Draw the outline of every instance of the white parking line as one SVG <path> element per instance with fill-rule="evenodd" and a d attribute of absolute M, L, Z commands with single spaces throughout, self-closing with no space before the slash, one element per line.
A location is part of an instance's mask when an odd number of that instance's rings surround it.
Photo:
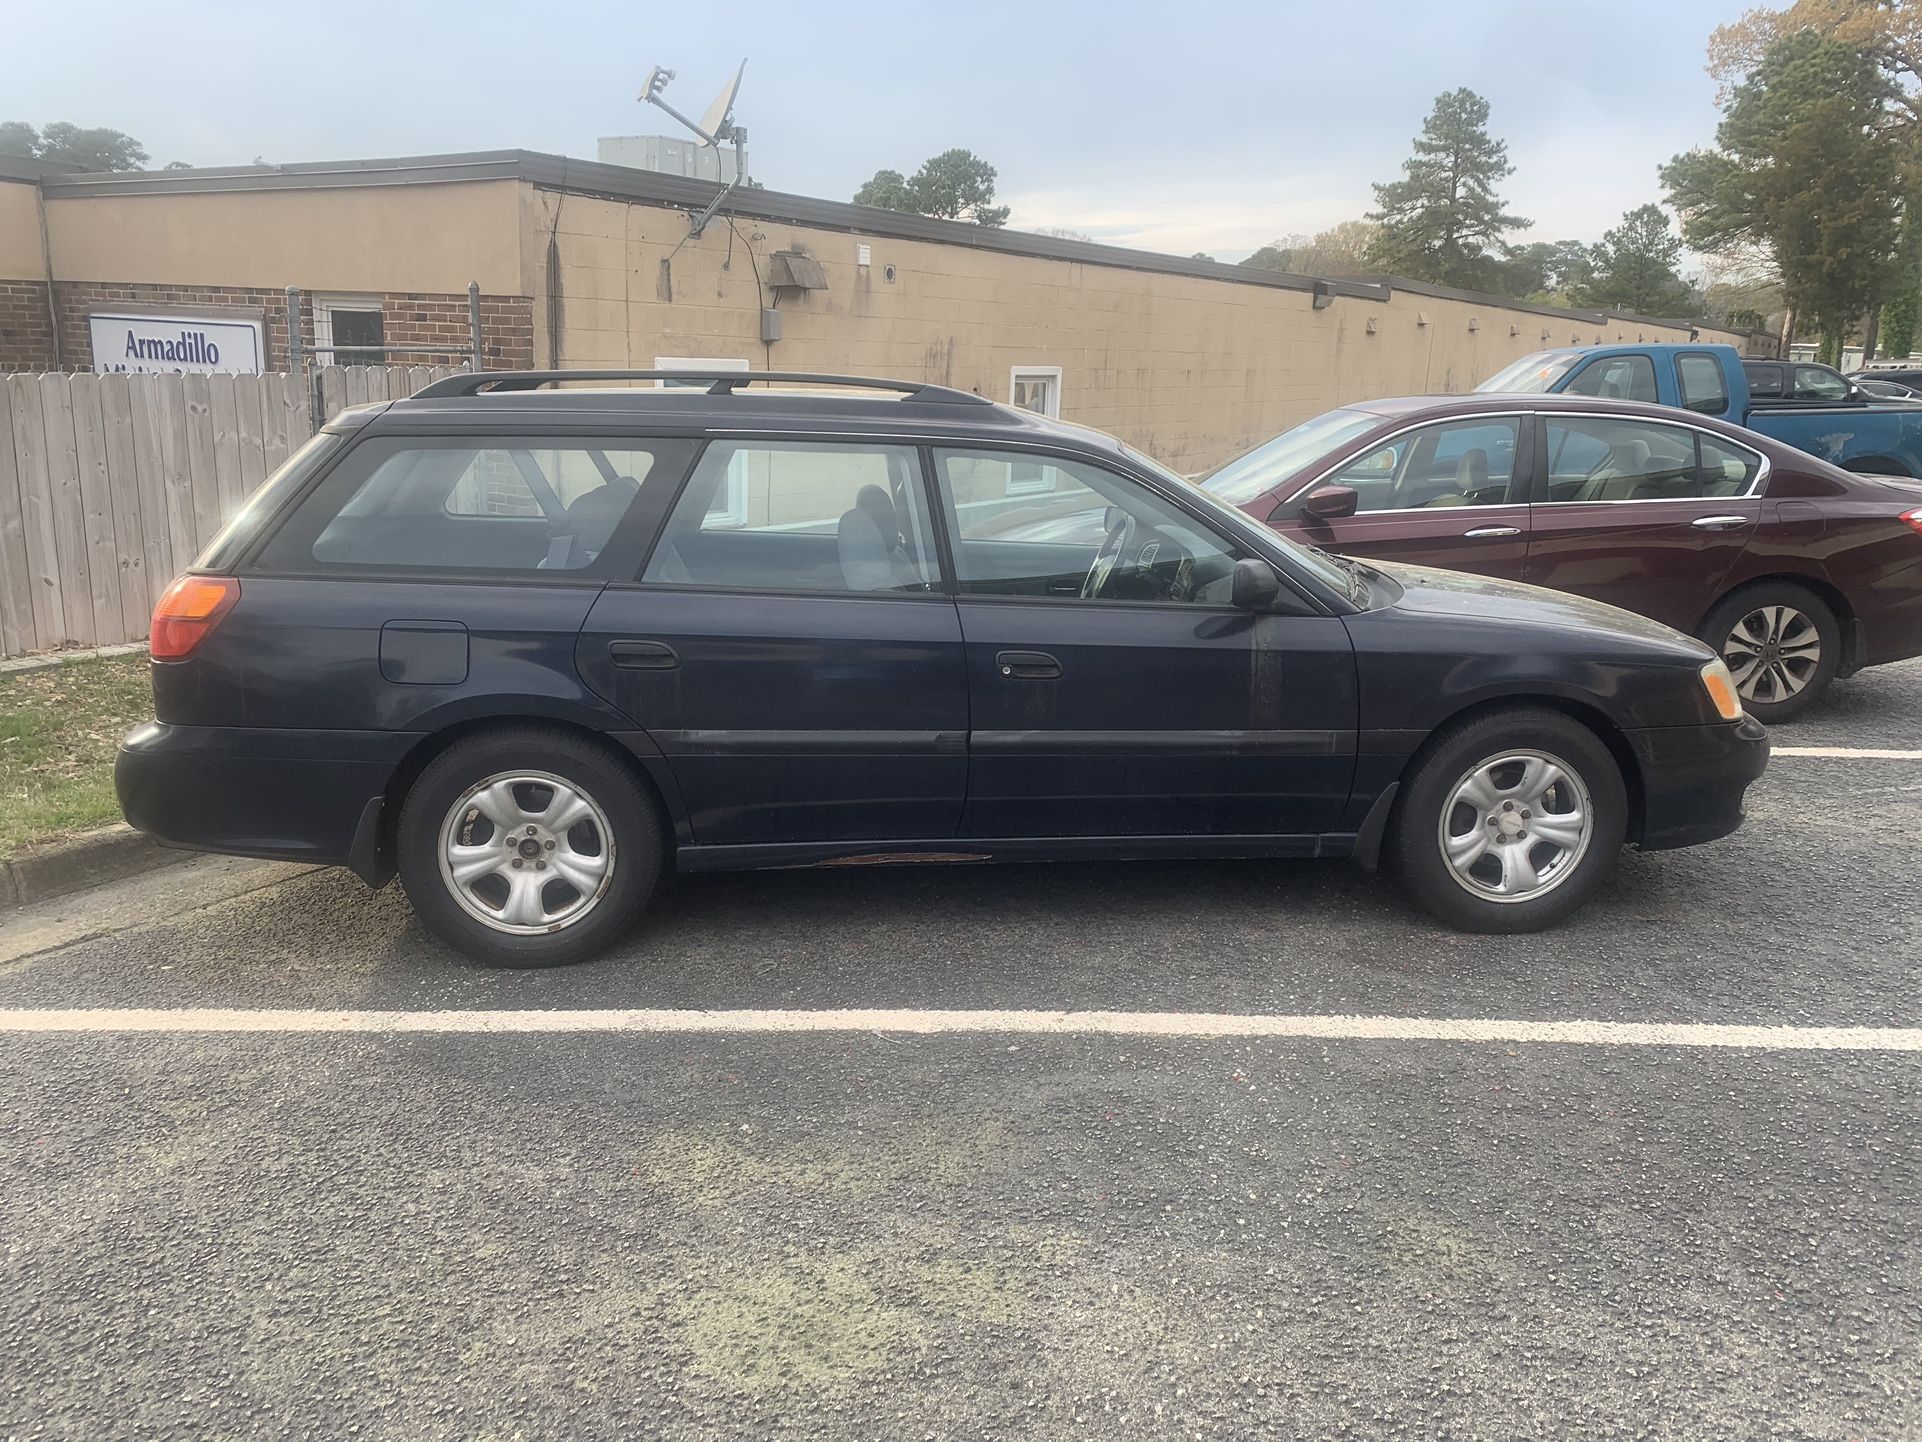
<path fill-rule="evenodd" d="M 1012 1010 L 683 1010 L 673 1009 L 404 1011 L 291 1009 L 102 1009 L 0 1009 L 0 1033 L 165 1033 L 376 1034 L 445 1033 L 524 1034 L 583 1033 L 841 1033 L 1113 1035 L 1159 1037 L 1446 1041 L 1898 1052 L 1922 1052 L 1922 1027 L 1825 1027 L 1331 1015 L 1290 1015 Z"/>
<path fill-rule="evenodd" d="M 1803 757 L 1908 760 L 1922 760 L 1922 750 L 1833 747 L 1814 746 L 1810 747 L 1772 746 L 1771 755 L 1777 757 Z"/>

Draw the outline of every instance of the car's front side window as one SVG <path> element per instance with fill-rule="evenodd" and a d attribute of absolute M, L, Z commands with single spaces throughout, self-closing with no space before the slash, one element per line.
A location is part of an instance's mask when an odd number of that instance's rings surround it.
<path fill-rule="evenodd" d="M 953 548 L 958 583 L 962 594 L 1052 599 L 1229 605 L 1236 551 L 1207 526 L 1136 481 L 1087 462 L 1012 450 L 936 450 L 936 474 Z M 1045 484 L 1010 495 L 1008 478 L 1040 471 Z"/>
<path fill-rule="evenodd" d="M 910 447 L 837 442 L 716 440 L 707 446 L 682 492 L 641 578 L 650 584 L 786 591 L 927 592 L 938 575 L 916 452 Z"/>
<path fill-rule="evenodd" d="M 691 456 L 692 442 L 672 439 L 474 436 L 418 438 L 370 437 L 350 451 L 267 543 L 257 564 L 263 570 L 286 573 L 357 569 L 420 573 L 526 571 L 602 573 L 610 568 L 602 559 L 645 484 L 672 484 Z"/>
<path fill-rule="evenodd" d="M 1822 366 L 1802 365 L 1796 367 L 1794 373 L 1793 398 L 1799 400 L 1841 401 L 1849 398 L 1849 383 L 1838 374 Z"/>
<path fill-rule="evenodd" d="M 1479 418 L 1472 420 L 1436 424 L 1411 431 L 1354 460 L 1316 487 L 1344 486 L 1356 492 L 1358 513 L 1501 504 L 1509 502 L 1520 426 L 1516 418 Z"/>
<path fill-rule="evenodd" d="M 1597 358 L 1584 367 L 1565 388 L 1567 394 L 1655 403 L 1659 400 L 1652 361 L 1647 356 L 1632 355 Z"/>

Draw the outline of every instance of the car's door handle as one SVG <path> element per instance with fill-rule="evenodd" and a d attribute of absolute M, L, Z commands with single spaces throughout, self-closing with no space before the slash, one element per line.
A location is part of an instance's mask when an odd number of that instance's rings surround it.
<path fill-rule="evenodd" d="M 644 640 L 617 640 L 609 643 L 609 654 L 614 666 L 625 669 L 672 669 L 678 666 L 678 655 L 671 646 L 661 642 Z"/>
<path fill-rule="evenodd" d="M 1512 526 L 1486 526 L 1469 530 L 1463 533 L 1465 538 L 1476 539 L 1510 537 L 1521 534 L 1520 528 Z"/>
<path fill-rule="evenodd" d="M 1749 524 L 1749 518 L 1741 515 L 1722 515 L 1698 518 L 1691 523 L 1694 528 L 1710 531 L 1726 531 L 1738 529 Z"/>
<path fill-rule="evenodd" d="M 1010 650 L 998 653 L 995 659 L 997 667 L 1004 677 L 1020 679 L 1049 679 L 1061 676 L 1061 665 L 1054 656 L 1043 652 Z"/>

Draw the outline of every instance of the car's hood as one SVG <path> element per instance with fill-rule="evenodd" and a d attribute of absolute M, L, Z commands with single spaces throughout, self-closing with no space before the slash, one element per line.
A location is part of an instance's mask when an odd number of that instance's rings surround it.
<path fill-rule="evenodd" d="M 1535 624 L 1570 630 L 1602 631 L 1669 646 L 1710 659 L 1713 653 L 1699 642 L 1659 622 L 1601 602 L 1540 587 L 1435 568 L 1371 560 L 1368 565 L 1383 572 L 1400 586 L 1403 594 L 1395 604 L 1401 610 L 1480 618 L 1510 623 Z"/>

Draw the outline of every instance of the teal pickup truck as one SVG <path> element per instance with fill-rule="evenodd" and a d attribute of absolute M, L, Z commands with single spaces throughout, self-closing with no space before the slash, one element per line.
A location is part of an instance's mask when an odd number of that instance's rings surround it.
<path fill-rule="evenodd" d="M 1810 363 L 1744 359 L 1729 345 L 1685 343 L 1587 346 L 1541 351 L 1522 358 L 1475 387 L 1481 393 L 1563 393 L 1664 404 L 1715 416 L 1749 428 L 1853 472 L 1922 478 L 1922 405 L 1901 401 L 1878 402 L 1831 368 Z"/>

